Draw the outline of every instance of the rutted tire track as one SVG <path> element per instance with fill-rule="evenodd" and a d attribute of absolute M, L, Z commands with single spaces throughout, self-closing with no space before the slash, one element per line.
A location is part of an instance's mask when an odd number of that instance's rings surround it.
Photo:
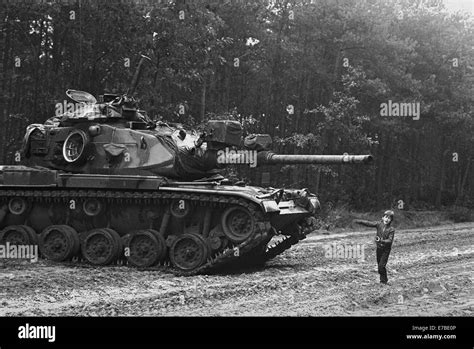
<path fill-rule="evenodd" d="M 363 315 L 452 315 L 473 316 L 474 223 L 433 228 L 398 231 L 388 264 L 391 286 L 379 285 L 375 261 L 375 251 L 371 241 L 374 233 L 370 230 L 358 233 L 327 235 L 313 235 L 268 263 L 265 268 L 228 274 L 180 277 L 158 271 L 143 271 L 122 267 L 82 268 L 58 265 L 45 261 L 35 264 L 18 265 L 19 262 L 9 261 L 5 267 L 0 269 L 0 315 L 113 315 L 191 316 L 214 315 L 275 315 L 279 316 L 296 315 L 326 316 Z M 325 258 L 322 244 L 366 244 L 364 261 Z"/>

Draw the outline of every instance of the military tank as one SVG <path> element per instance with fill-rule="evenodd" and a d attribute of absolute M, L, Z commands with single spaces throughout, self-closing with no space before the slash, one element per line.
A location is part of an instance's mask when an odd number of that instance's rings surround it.
<path fill-rule="evenodd" d="M 312 231 L 312 219 L 320 205 L 317 197 L 306 189 L 264 188 L 230 181 L 219 173 L 230 164 L 247 164 L 252 167 L 273 164 L 337 164 L 368 163 L 373 158 L 369 155 L 279 155 L 271 151 L 271 137 L 267 135 L 250 135 L 244 138 L 241 123 L 230 120 L 212 120 L 199 132 L 187 129 L 181 125 L 151 121 L 130 95 L 104 94 L 99 101 L 89 93 L 69 89 L 66 93 L 75 107 L 40 124 L 29 125 L 23 143 L 21 164 L 0 167 L 0 245 L 38 245 L 42 257 L 59 263 L 79 259 L 94 265 L 104 265 L 126 260 L 131 267 L 148 268 L 160 265 L 184 275 L 209 272 L 226 265 L 261 265 L 303 239 Z"/>

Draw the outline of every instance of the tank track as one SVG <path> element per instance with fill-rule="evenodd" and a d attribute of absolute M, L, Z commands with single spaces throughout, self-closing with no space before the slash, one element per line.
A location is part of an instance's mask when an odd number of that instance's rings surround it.
<path fill-rule="evenodd" d="M 269 241 L 264 245 L 265 250 L 259 253 L 257 253 L 245 259 L 238 260 L 237 259 L 233 265 L 236 268 L 250 268 L 259 266 L 263 266 L 266 262 L 274 258 L 283 253 L 294 245 L 298 243 L 302 240 L 306 238 L 306 233 L 301 231 L 296 234 L 290 236 L 286 236 L 281 240 L 270 246 L 266 245 L 271 242 Z"/>
<path fill-rule="evenodd" d="M 272 245 L 271 247 L 267 247 L 268 239 L 270 237 L 268 233 L 260 234 L 260 237 L 248 240 L 239 245 L 235 246 L 231 249 L 227 249 L 220 253 L 215 257 L 197 269 L 189 272 L 186 272 L 174 269 L 172 271 L 175 275 L 186 276 L 209 273 L 214 271 L 218 271 L 221 266 L 231 265 L 235 268 L 249 268 L 261 266 L 268 261 L 283 253 L 302 240 L 306 238 L 306 234 L 302 233 L 298 236 L 294 235 L 288 236 Z M 265 252 L 246 258 L 240 258 L 235 256 L 234 252 L 236 247 L 241 251 L 250 251 L 257 246 L 263 243 L 266 251 Z"/>
<path fill-rule="evenodd" d="M 264 218 L 264 214 L 256 204 L 240 198 L 219 195 L 205 194 L 191 194 L 154 191 L 136 191 L 96 190 L 34 189 L 30 190 L 10 189 L 0 189 L 0 202 L 4 203 L 13 197 L 22 197 L 37 203 L 62 202 L 66 203 L 72 199 L 104 199 L 109 203 L 138 203 L 143 204 L 158 203 L 163 205 L 170 204 L 172 200 L 187 200 L 191 202 L 212 207 L 225 207 L 231 205 L 238 205 L 247 208 L 255 219 L 256 227 L 251 237 L 239 244 L 232 244 L 223 250 L 216 253 L 198 268 L 189 271 L 185 271 L 175 268 L 168 262 L 160 268 L 180 276 L 188 276 L 209 273 L 218 270 L 225 265 L 247 266 L 260 265 L 282 253 L 306 237 L 302 232 L 285 238 L 268 249 L 267 245 L 272 237 L 270 222 Z M 264 248 L 263 253 L 254 254 L 248 259 L 259 245 Z M 156 266 L 142 269 L 149 270 L 156 270 Z M 61 262 L 64 264 L 69 262 Z"/>

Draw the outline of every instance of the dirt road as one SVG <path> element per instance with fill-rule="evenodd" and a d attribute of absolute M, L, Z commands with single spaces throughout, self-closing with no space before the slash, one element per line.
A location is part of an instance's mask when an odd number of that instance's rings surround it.
<path fill-rule="evenodd" d="M 140 271 L 124 266 L 116 266 L 96 268 L 84 265 L 60 265 L 41 260 L 37 263 L 14 261 L 0 262 L 0 316 L 126 316 L 130 315 L 173 316 L 400 316 L 474 316 L 474 222 L 418 229 L 397 231 L 388 264 L 390 286 L 379 285 L 372 239 L 374 235 L 373 229 L 330 235 L 309 235 L 307 239 L 271 261 L 262 269 L 223 275 L 208 275 L 188 277 L 178 277 L 162 271 Z M 350 256 L 347 252 L 347 246 L 356 247 Z"/>

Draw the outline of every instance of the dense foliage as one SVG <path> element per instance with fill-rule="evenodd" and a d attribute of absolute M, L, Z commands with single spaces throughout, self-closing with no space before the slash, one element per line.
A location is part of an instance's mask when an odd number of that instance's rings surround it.
<path fill-rule="evenodd" d="M 4 164 L 12 163 L 27 124 L 42 121 L 54 114 L 55 104 L 64 100 L 66 88 L 85 90 L 97 95 L 103 92 L 122 92 L 127 89 L 141 53 L 151 57 L 152 61 L 136 92 L 141 105 L 153 118 L 196 125 L 210 118 L 225 116 L 243 121 L 249 132 L 270 133 L 275 140 L 274 149 L 280 153 L 355 154 L 374 154 L 374 166 L 285 166 L 262 169 L 271 173 L 272 185 L 306 187 L 320 195 L 323 201 L 350 205 L 357 208 L 397 206 L 402 199 L 405 207 L 419 208 L 454 204 L 474 207 L 474 115 L 473 110 L 474 18 L 466 14 L 449 14 L 438 1 L 376 0 L 355 1 L 351 0 L 209 1 L 118 1 L 59 1 L 1 2 L 0 7 L 0 161 Z M 381 116 L 381 103 L 420 103 L 420 116 Z M 256 181 L 262 170 L 240 169 L 240 175 Z"/>

